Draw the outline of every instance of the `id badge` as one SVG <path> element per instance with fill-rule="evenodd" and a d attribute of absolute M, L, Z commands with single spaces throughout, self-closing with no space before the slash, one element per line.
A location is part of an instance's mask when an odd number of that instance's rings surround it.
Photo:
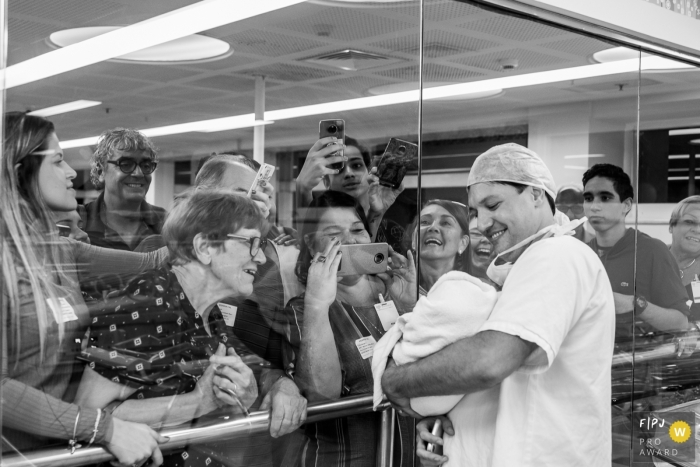
<path fill-rule="evenodd" d="M 58 299 L 60 307 L 60 314 L 62 317 L 62 322 L 68 322 L 73 321 L 78 319 L 73 308 L 67 300 L 63 297 L 59 297 Z M 55 315 L 59 315 L 58 310 L 55 309 L 54 304 L 50 299 L 47 299 L 47 303 Z"/>
<path fill-rule="evenodd" d="M 237 313 L 237 307 L 232 305 L 221 303 L 217 304 L 221 312 L 224 319 L 226 325 L 232 327 L 234 326 Z"/>
<path fill-rule="evenodd" d="M 693 281 L 692 283 L 691 281 L 691 286 L 693 297 L 694 304 L 695 303 L 700 303 L 700 281 Z"/>
<path fill-rule="evenodd" d="M 364 337 L 356 340 L 355 343 L 357 348 L 361 355 L 363 359 L 368 359 L 373 355 L 373 351 L 376 344 L 376 340 L 371 336 L 367 336 L 369 337 Z"/>
<path fill-rule="evenodd" d="M 395 323 L 399 319 L 399 314 L 393 301 L 393 300 L 388 301 L 373 305 L 381 321 L 384 331 L 388 331 Z"/>

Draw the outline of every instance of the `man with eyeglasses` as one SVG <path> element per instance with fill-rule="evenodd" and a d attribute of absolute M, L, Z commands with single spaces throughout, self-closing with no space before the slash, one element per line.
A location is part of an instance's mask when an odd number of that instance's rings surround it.
<path fill-rule="evenodd" d="M 609 164 L 596 164 L 583 174 L 583 206 L 586 215 L 595 232 L 595 238 L 588 244 L 600 257 L 610 280 L 615 300 L 616 324 L 616 342 L 631 341 L 636 326 L 637 334 L 655 330 L 666 331 L 687 329 L 689 309 L 686 303 L 688 299 L 675 260 L 664 243 L 625 225 L 625 219 L 633 206 L 634 193 L 629 176 L 619 167 Z"/>
<path fill-rule="evenodd" d="M 91 158 L 91 180 L 95 188 L 102 191 L 96 200 L 87 204 L 80 211 L 91 244 L 107 248 L 134 251 L 145 238 L 160 234 L 166 213 L 164 209 L 149 204 L 145 200 L 153 174 L 157 166 L 157 150 L 150 140 L 136 129 L 116 128 L 104 132 L 99 138 L 97 147 Z"/>

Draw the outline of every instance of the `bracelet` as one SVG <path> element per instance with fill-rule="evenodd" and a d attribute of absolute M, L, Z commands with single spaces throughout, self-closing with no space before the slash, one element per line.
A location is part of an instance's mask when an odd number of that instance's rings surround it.
<path fill-rule="evenodd" d="M 95 440 L 98 432 L 98 429 L 102 414 L 102 410 L 98 408 L 97 411 L 97 415 L 93 431 L 93 434 L 87 446 L 91 446 Z"/>
<path fill-rule="evenodd" d="M 69 440 L 69 444 L 71 449 L 71 454 L 74 454 L 75 450 L 82 447 L 77 441 L 77 429 L 79 422 L 81 414 L 81 408 L 79 405 L 74 425 L 73 435 L 72 439 Z"/>

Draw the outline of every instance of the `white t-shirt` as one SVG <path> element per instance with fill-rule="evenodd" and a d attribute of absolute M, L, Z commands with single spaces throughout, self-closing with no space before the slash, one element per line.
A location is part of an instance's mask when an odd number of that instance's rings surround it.
<path fill-rule="evenodd" d="M 490 317 L 480 331 L 493 330 L 517 336 L 538 346 L 521 367 L 502 382 L 493 451 L 492 467 L 572 467 L 583 466 L 598 467 L 611 465 L 611 368 L 614 340 L 615 311 L 612 290 L 604 267 L 593 251 L 580 241 L 568 236 L 544 239 L 530 246 L 515 263 L 504 284 L 502 293 Z"/>

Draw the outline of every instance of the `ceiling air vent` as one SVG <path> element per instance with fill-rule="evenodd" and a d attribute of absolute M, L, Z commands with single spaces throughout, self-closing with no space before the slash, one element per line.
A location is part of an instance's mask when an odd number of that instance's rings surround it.
<path fill-rule="evenodd" d="M 362 51 L 350 49 L 340 51 L 304 59 L 302 60 L 306 62 L 328 66 L 348 71 L 356 71 L 397 63 L 402 60 L 398 59 Z"/>

